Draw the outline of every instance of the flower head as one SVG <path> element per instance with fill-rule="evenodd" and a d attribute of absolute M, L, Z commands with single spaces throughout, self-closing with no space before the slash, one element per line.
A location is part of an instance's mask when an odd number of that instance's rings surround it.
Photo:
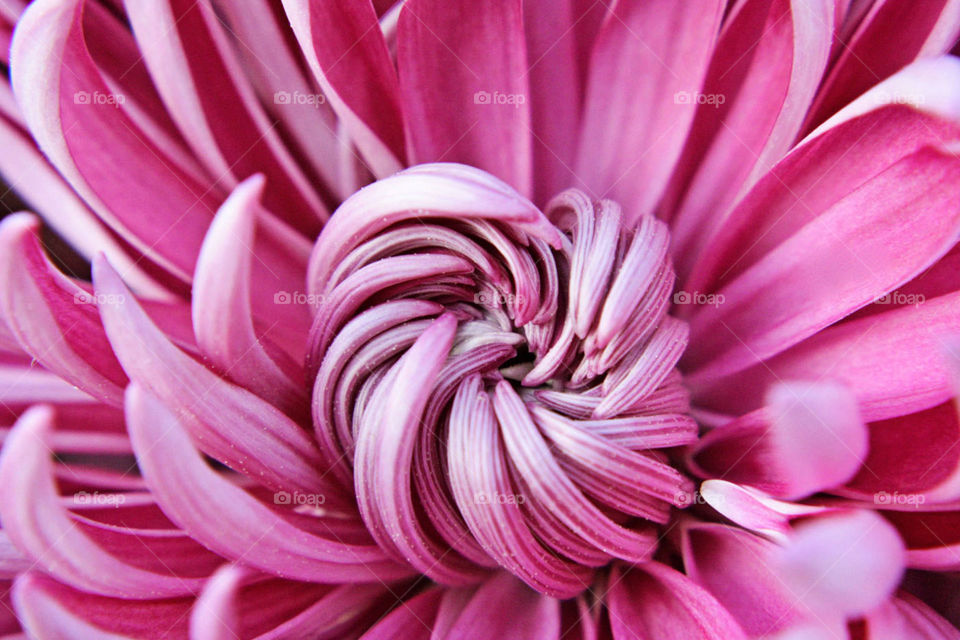
<path fill-rule="evenodd" d="M 367 2 L 9 0 L 0 10 L 0 39 L 10 79 L 0 83 L 0 173 L 36 213 L 9 214 L 0 226 L 0 631 L 42 638 L 132 637 L 255 638 L 957 638 L 948 605 L 933 595 L 957 569 L 960 429 L 956 407 L 958 291 L 960 62 L 947 54 L 960 32 L 959 2 L 721 0 L 585 2 Z M 90 274 L 71 272 L 66 240 Z"/>

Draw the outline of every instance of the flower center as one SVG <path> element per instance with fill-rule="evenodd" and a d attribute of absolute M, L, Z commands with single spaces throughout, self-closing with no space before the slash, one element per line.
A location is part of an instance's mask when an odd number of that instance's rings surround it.
<path fill-rule="evenodd" d="M 667 252 L 669 237 L 665 224 L 648 217 L 633 229 L 622 225 L 620 206 L 610 201 L 595 202 L 573 189 L 556 196 L 545 211 L 552 223 L 489 216 L 439 215 L 379 221 L 369 229 L 357 213 L 357 229 L 330 232 L 340 244 L 337 264 L 330 261 L 318 286 L 321 300 L 311 333 L 314 421 L 329 472 L 354 491 L 365 523 L 380 547 L 434 580 L 448 584 L 467 584 L 502 566 L 544 593 L 569 598 L 589 585 L 596 570 L 617 559 L 638 562 L 650 559 L 657 546 L 657 528 L 671 519 L 671 507 L 688 504 L 691 485 L 661 450 L 694 442 L 698 426 L 688 415 L 690 402 L 675 367 L 687 343 L 687 325 L 667 314 L 674 276 Z"/>

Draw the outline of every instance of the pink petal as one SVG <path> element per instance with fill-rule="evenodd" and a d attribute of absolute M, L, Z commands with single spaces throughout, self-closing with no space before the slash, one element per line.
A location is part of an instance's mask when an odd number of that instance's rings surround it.
<path fill-rule="evenodd" d="M 475 11 L 465 0 L 413 0 L 403 5 L 398 26 L 398 63 L 404 109 L 407 119 L 411 163 L 450 161 L 472 165 L 496 175 L 528 197 L 532 190 L 532 163 L 529 83 L 526 74 L 528 67 L 522 20 L 523 11 L 519 0 L 509 0 L 488 5 L 484 11 Z"/>
<path fill-rule="evenodd" d="M 560 638 L 560 607 L 557 599 L 537 593 L 508 573 L 501 573 L 485 582 L 476 592 L 445 637 L 463 640 L 524 640 L 528 638 L 541 638 L 551 640 Z"/>
<path fill-rule="evenodd" d="M 882 0 L 872 4 L 854 33 L 845 40 L 839 56 L 820 91 L 807 123 L 818 124 L 864 91 L 918 58 L 937 56 L 946 52 L 955 44 L 960 33 L 960 3 L 955 0 L 936 0 L 919 6 L 907 0 Z"/>
<path fill-rule="evenodd" d="M 399 170 L 406 161 L 406 154 L 403 129 L 404 115 L 401 108 L 396 74 L 373 8 L 369 0 L 352 0 L 334 3 L 319 3 L 302 0 L 284 0 L 283 5 L 295 35 L 317 81 L 376 177 L 385 177 Z"/>
<path fill-rule="evenodd" d="M 62 237 L 75 249 L 85 257 L 90 258 L 98 251 L 104 252 L 126 273 L 133 286 L 140 292 L 157 297 L 169 296 L 166 289 L 155 282 L 106 229 L 94 214 L 48 162 L 27 133 L 4 118 L 0 118 L 0 145 L 5 151 L 0 157 L 0 172 L 8 184 Z M 0 92 L 9 92 L 9 86 L 0 83 Z"/>
<path fill-rule="evenodd" d="M 947 402 L 930 409 L 909 415 L 871 423 L 869 429 L 869 454 L 864 461 L 863 468 L 848 484 L 849 491 L 844 494 L 874 501 L 878 493 L 892 494 L 899 493 L 905 496 L 922 497 L 924 503 L 946 502 L 960 498 L 960 422 L 954 402 Z"/>
<path fill-rule="evenodd" d="M 866 640 L 960 640 L 960 631 L 919 599 L 905 592 L 901 592 L 866 616 Z"/>
<path fill-rule="evenodd" d="M 740 626 L 719 601 L 682 574 L 660 563 L 653 562 L 643 564 L 622 576 L 618 568 L 611 571 L 611 584 L 608 595 L 613 640 L 685 640 L 691 638 L 733 640 L 746 637 Z"/>
<path fill-rule="evenodd" d="M 733 377 L 705 381 L 703 385 L 693 385 L 698 404 L 723 412 L 737 414 L 756 409 L 765 390 L 778 379 L 830 379 L 845 385 L 856 395 L 864 420 L 879 421 L 925 410 L 948 400 L 954 394 L 946 360 L 939 356 L 943 337 L 956 331 L 960 318 L 960 294 L 952 292 L 948 295 L 922 299 L 922 303 L 895 307 L 888 305 L 875 305 L 881 308 L 891 306 L 890 310 L 844 321 L 823 330 L 792 348 Z"/>
<path fill-rule="evenodd" d="M 719 290 L 724 304 L 700 307 L 691 322 L 691 345 L 683 359 L 695 379 L 731 374 L 779 353 L 915 277 L 949 250 L 960 226 L 960 210 L 952 196 L 953 185 L 960 179 L 960 163 L 950 151 L 926 148 L 901 160 L 826 210 Z"/>
<path fill-rule="evenodd" d="M 410 220 L 423 220 L 435 217 L 455 217 L 467 219 L 487 219 L 508 223 L 556 248 L 560 247 L 561 240 L 559 232 L 536 207 L 503 182 L 478 169 L 456 164 L 429 164 L 415 167 L 370 185 L 352 196 L 338 209 L 317 240 L 311 256 L 307 280 L 311 293 L 328 293 L 334 284 L 330 277 L 338 265 L 356 246 L 391 225 Z"/>
<path fill-rule="evenodd" d="M 805 619 L 771 563 L 772 554 L 777 548 L 771 542 L 737 528 L 712 523 L 692 523 L 683 529 L 682 550 L 687 575 L 713 595 L 737 621 L 750 637 L 774 633 Z"/>
<path fill-rule="evenodd" d="M 122 405 L 122 392 L 127 383 L 127 378 L 112 352 L 99 317 L 95 298 L 58 271 L 50 262 L 40 244 L 39 223 L 27 213 L 6 217 L 0 227 L 0 310 L 9 328 L 28 352 L 43 366 L 94 397 L 114 406 Z"/>
<path fill-rule="evenodd" d="M 433 622 L 436 616 L 445 590 L 439 587 L 433 587 L 408 600 L 399 603 L 397 607 L 361 636 L 362 640 L 432 640 Z"/>
<path fill-rule="evenodd" d="M 423 412 L 438 374 L 449 353 L 458 324 L 453 315 L 447 313 L 434 320 L 392 368 L 362 415 L 359 423 L 355 463 L 356 491 L 361 513 L 372 535 L 383 548 L 393 550 L 425 575 L 444 584 L 472 584 L 487 572 L 458 557 L 457 553 L 431 539 L 420 524 L 409 482 L 398 482 L 397 478 L 409 478 L 416 439 L 423 417 Z"/>
<path fill-rule="evenodd" d="M 192 638 L 216 640 L 234 640 L 238 638 L 255 638 L 265 640 L 285 638 L 308 637 L 314 640 L 331 640 L 343 637 L 363 619 L 358 621 L 387 589 L 380 585 L 343 585 L 334 587 L 266 578 L 239 565 L 224 565 L 208 582 L 193 608 L 190 623 Z"/>
<path fill-rule="evenodd" d="M 193 602 L 191 598 L 182 598 L 146 601 L 110 598 L 77 591 L 41 574 L 30 572 L 18 578 L 14 586 L 13 600 L 20 620 L 32 638 L 83 638 L 87 640 L 119 640 L 123 638 L 153 640 L 186 635 L 189 609 Z"/>
<path fill-rule="evenodd" d="M 257 99 L 227 39 L 227 34 L 208 1 L 168 0 L 154 3 L 126 3 L 126 11 L 141 53 L 165 105 L 189 145 L 210 174 L 230 188 L 240 179 L 255 172 L 264 173 L 270 185 L 264 196 L 265 204 L 279 216 L 307 235 L 316 233 L 327 214 L 325 207 L 289 153 Z"/>
<path fill-rule="evenodd" d="M 777 383 L 769 392 L 766 408 L 709 432 L 696 446 L 693 455 L 696 465 L 712 476 L 750 485 L 778 497 L 792 500 L 808 496 L 819 491 L 842 485 L 856 474 L 867 455 L 868 430 L 860 417 L 853 395 L 844 388 L 830 383 L 795 383 Z"/>
<path fill-rule="evenodd" d="M 789 522 L 791 517 L 804 516 L 822 511 L 824 507 L 812 507 L 776 500 L 769 497 L 761 491 L 720 479 L 713 479 L 702 482 L 699 492 L 705 502 L 722 515 L 740 526 L 765 536 L 777 542 L 785 542 L 790 529 Z"/>
<path fill-rule="evenodd" d="M 335 532 L 327 529 L 333 540 L 301 529 L 227 478 L 213 470 L 194 447 L 183 427 L 166 406 L 137 384 L 132 384 L 127 393 L 127 416 L 131 437 L 140 467 L 153 494 L 168 516 L 205 545 L 229 558 L 242 559 L 244 563 L 272 574 L 294 579 L 322 582 L 387 580 L 405 576 L 407 570 L 388 561 L 377 547 L 339 542 Z M 293 494 L 274 493 L 274 503 L 291 502 Z M 324 521 L 317 519 L 318 528 L 324 528 Z M 213 511 L 219 515 L 214 520 L 208 516 Z M 204 487 L 203 491 L 190 490 L 190 487 Z"/>
<path fill-rule="evenodd" d="M 121 303 L 101 306 L 101 314 L 108 337 L 118 358 L 131 379 L 139 382 L 174 408 L 206 452 L 232 467 L 248 474 L 276 490 L 328 493 L 328 500 L 337 501 L 338 492 L 325 480 L 318 466 L 319 455 L 311 438 L 302 428 L 271 405 L 251 393 L 224 380 L 177 348 L 148 317 L 116 273 L 103 258 L 94 261 L 94 280 L 97 293 L 109 296 Z"/>
<path fill-rule="evenodd" d="M 42 0 L 31 5 L 19 23 L 13 47 L 12 80 L 19 105 L 35 139 L 54 166 L 99 217 L 141 253 L 183 281 L 189 281 L 201 242 L 221 194 L 193 165 L 178 143 L 155 134 L 159 124 L 144 118 L 132 95 L 115 94 L 94 60 L 84 32 L 83 3 L 76 1 Z M 294 260 L 298 246 L 291 230 L 271 216 L 264 225 L 268 231 L 257 252 L 267 277 L 284 285 L 303 282 Z M 91 103 L 95 95 L 114 103 Z M 154 204 L 165 203 L 159 210 Z"/>
<path fill-rule="evenodd" d="M 305 416 L 307 399 L 303 387 L 303 371 L 293 360 L 274 345 L 268 336 L 257 334 L 251 313 L 250 282 L 255 216 L 264 183 L 261 176 L 255 176 L 240 184 L 220 209 L 208 231 L 198 259 L 193 288 L 193 322 L 198 344 L 205 356 L 231 379 L 294 417 Z"/>
<path fill-rule="evenodd" d="M 588 83 L 586 87 L 582 128 L 575 172 L 592 198 L 610 198 L 623 206 L 626 223 L 632 224 L 651 212 L 664 191 L 693 120 L 697 105 L 689 97 L 700 91 L 720 24 L 725 3 L 715 0 L 707 0 L 695 11 L 669 0 L 655 0 L 641 3 L 617 3 L 604 22 L 593 48 Z"/>
<path fill-rule="evenodd" d="M 114 597 L 140 599 L 182 596 L 198 592 L 202 579 L 172 575 L 165 566 L 158 572 L 140 568 L 109 552 L 102 547 L 80 527 L 58 499 L 50 453 L 45 441 L 51 426 L 52 413 L 49 408 L 40 407 L 30 410 L 21 417 L 0 453 L 0 481 L 5 489 L 0 494 L 0 506 L 5 532 L 13 542 L 42 568 L 62 581 L 84 590 Z"/>
<path fill-rule="evenodd" d="M 326 99 L 311 80 L 303 62 L 300 49 L 289 38 L 289 21 L 281 6 L 269 0 L 257 0 L 240 5 L 229 2 L 216 3 L 215 8 L 225 14 L 229 28 L 236 41 L 245 71 L 256 88 L 264 106 L 289 134 L 285 141 L 298 152 L 320 180 L 333 199 L 341 200 L 350 194 L 342 189 L 341 148 L 346 141 L 340 140 L 336 115 Z"/>
<path fill-rule="evenodd" d="M 687 291 L 711 292 L 743 272 L 830 207 L 900 161 L 927 146 L 939 146 L 960 138 L 960 62 L 949 57 L 914 64 L 873 88 L 812 133 L 760 180 L 730 216 L 711 243 L 710 250 L 698 255 L 699 262 L 685 285 Z"/>
<path fill-rule="evenodd" d="M 576 0 L 537 0 L 523 2 L 523 18 L 529 69 L 531 134 L 532 138 L 534 189 L 534 202 L 544 203 L 576 181 L 572 170 L 578 141 L 582 81 L 577 65 L 588 57 L 585 53 L 578 57 L 578 31 L 590 21 L 585 19 Z"/>
<path fill-rule="evenodd" d="M 723 104 L 702 104 L 697 111 L 690 138 L 679 168 L 686 173 L 682 201 L 672 214 L 673 248 L 680 272 L 688 270 L 694 257 L 700 254 L 736 199 L 769 170 L 794 143 L 827 64 L 833 32 L 832 20 L 834 8 L 828 0 L 754 0 L 737 4 L 726 20 L 710 64 L 702 94 L 706 96 L 723 96 Z"/>

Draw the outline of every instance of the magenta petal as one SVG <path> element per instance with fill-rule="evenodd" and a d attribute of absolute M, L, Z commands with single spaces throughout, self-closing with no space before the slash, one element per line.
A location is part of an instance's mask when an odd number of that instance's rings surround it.
<path fill-rule="evenodd" d="M 608 593 L 613 640 L 685 640 L 695 638 L 703 640 L 733 640 L 746 638 L 744 631 L 723 605 L 702 588 L 677 571 L 658 563 L 645 563 L 621 576 L 619 569 L 611 573 L 611 587 Z"/>
<path fill-rule="evenodd" d="M 320 458 L 312 439 L 301 427 L 274 407 L 251 393 L 224 380 L 177 348 L 149 318 L 109 264 L 102 257 L 94 262 L 94 280 L 97 293 L 109 296 L 118 303 L 100 307 L 104 326 L 116 354 L 127 374 L 173 407 L 205 451 L 235 469 L 246 473 L 275 490 L 318 492 L 329 494 L 327 499 L 337 501 L 338 492 L 324 478 L 318 466 Z"/>
<path fill-rule="evenodd" d="M 603 24 L 592 52 L 576 168 L 576 174 L 592 198 L 611 198 L 622 205 L 626 223 L 632 224 L 651 212 L 662 194 L 680 154 L 697 108 L 696 96 L 700 92 L 722 16 L 724 3 L 716 0 L 706 0 L 692 12 L 684 4 L 666 0 L 654 0 L 640 3 L 616 3 Z"/>
<path fill-rule="evenodd" d="M 686 574 L 713 595 L 724 606 L 751 637 L 771 634 L 804 620 L 806 616 L 799 608 L 772 564 L 773 554 L 778 548 L 770 541 L 735 527 L 717 524 L 692 522 L 683 528 L 682 549 Z"/>
<path fill-rule="evenodd" d="M 700 106 L 675 180 L 683 189 L 683 199 L 672 212 L 673 248 L 681 274 L 688 270 L 694 258 L 709 249 L 710 238 L 721 225 L 731 205 L 793 146 L 828 62 L 833 36 L 833 2 L 821 0 L 753 0 L 736 5 L 727 18 L 712 58 L 703 92 L 706 97 L 723 97 L 723 104 L 704 104 Z"/>
<path fill-rule="evenodd" d="M 39 224 L 31 215 L 20 214 L 6 218 L 0 227 L 0 310 L 8 326 L 26 350 L 41 364 L 67 381 L 107 404 L 120 406 L 127 378 L 112 352 L 97 311 L 97 300 L 85 290 L 58 271 L 50 262 L 40 245 Z"/>
<path fill-rule="evenodd" d="M 84 531 L 58 499 L 53 473 L 53 465 L 46 439 L 51 428 L 52 413 L 49 408 L 33 408 L 22 416 L 4 445 L 0 460 L 0 483 L 5 488 L 0 494 L 0 514 L 3 520 L 4 530 L 13 542 L 42 568 L 62 581 L 84 590 L 119 598 L 142 599 L 182 596 L 199 592 L 202 579 L 175 576 L 142 569 L 107 551 Z"/>
<path fill-rule="evenodd" d="M 198 344 L 204 354 L 231 379 L 293 416 L 305 414 L 307 401 L 303 386 L 303 373 L 300 367 L 265 336 L 257 334 L 251 313 L 250 290 L 251 264 L 255 217 L 264 182 L 261 176 L 255 176 L 240 184 L 220 209 L 208 231 L 198 259 L 193 288 L 193 322 Z"/>
<path fill-rule="evenodd" d="M 960 640 L 960 631 L 922 601 L 907 593 L 901 592 L 866 616 L 867 640 Z"/>
<path fill-rule="evenodd" d="M 560 604 L 557 599 L 537 593 L 508 573 L 501 573 L 485 582 L 476 592 L 448 632 L 447 638 L 465 640 L 525 640 L 529 638 L 541 638 L 545 640 L 552 640 L 560 637 Z"/>
<path fill-rule="evenodd" d="M 818 99 L 811 111 L 808 124 L 817 124 L 864 91 L 917 58 L 937 56 L 947 52 L 955 45 L 960 34 L 960 3 L 955 0 L 934 0 L 918 5 L 908 0 L 885 0 L 881 2 L 863 3 L 869 9 L 852 34 L 843 34 L 839 55 L 819 92 Z M 896 41 L 898 46 L 891 47 L 884 44 Z"/>
<path fill-rule="evenodd" d="M 960 422 L 954 402 L 950 401 L 924 411 L 871 423 L 869 430 L 869 453 L 864 462 L 863 468 L 849 483 L 843 494 L 871 501 L 895 494 L 911 497 L 911 505 L 922 499 L 924 503 L 950 502 L 960 499 Z"/>
<path fill-rule="evenodd" d="M 697 466 L 713 476 L 754 486 L 775 496 L 791 500 L 805 497 L 822 490 L 838 487 L 852 478 L 864 463 L 868 447 L 868 430 L 861 418 L 853 395 L 843 387 L 829 383 L 794 383 L 778 383 L 769 393 L 766 408 L 750 414 L 710 432 L 695 447 L 693 458 Z"/>
<path fill-rule="evenodd" d="M 156 640 L 186 636 L 189 611 L 193 601 L 190 597 L 147 601 L 110 598 L 75 590 L 39 573 L 29 572 L 19 577 L 14 585 L 13 600 L 18 616 L 27 632 L 34 638 L 82 638 L 86 640 L 121 640 L 125 639 Z"/>
<path fill-rule="evenodd" d="M 828 208 L 722 288 L 723 304 L 699 307 L 691 322 L 691 346 L 683 357 L 695 380 L 733 373 L 776 354 L 886 294 L 921 273 L 949 250 L 960 227 L 960 208 L 955 201 L 954 186 L 960 179 L 960 162 L 952 152 L 930 146 L 904 158 Z"/>
<path fill-rule="evenodd" d="M 397 607 L 361 636 L 362 640 L 431 640 L 436 637 L 432 634 L 433 628 L 433 622 L 443 598 L 444 590 L 438 587 L 433 587 L 403 602 L 399 603 Z"/>
<path fill-rule="evenodd" d="M 107 230 L 103 224 L 49 163 L 28 134 L 5 118 L 0 118 L 0 146 L 5 150 L 0 156 L 0 174 L 34 210 L 74 248 L 89 259 L 99 251 L 106 253 L 127 276 L 134 288 L 144 294 L 160 297 L 169 295 L 163 287 L 154 281 Z M 0 102 L 7 98 L 14 101 L 8 85 L 0 84 Z"/>
<path fill-rule="evenodd" d="M 406 159 L 403 125 L 404 120 L 400 103 L 397 77 L 371 3 L 367 0 L 348 0 L 344 2 L 320 3 L 303 0 L 283 0 L 283 6 L 303 53 L 324 93 L 352 139 L 377 177 L 385 177 L 399 170 Z"/>
<path fill-rule="evenodd" d="M 126 2 L 125 9 L 141 53 L 165 106 L 198 159 L 211 175 L 231 188 L 239 179 L 261 171 L 270 183 L 263 200 L 271 210 L 294 227 L 309 235 L 316 233 L 327 214 L 326 208 L 284 144 L 250 86 L 228 39 L 228 35 L 209 0 L 165 0 L 161 2 Z"/>
<path fill-rule="evenodd" d="M 386 580 L 405 576 L 409 571 L 388 561 L 378 547 L 341 543 L 333 530 L 330 539 L 302 530 L 229 479 L 213 470 L 194 447 L 182 425 L 162 403 L 135 383 L 127 391 L 127 419 L 138 461 L 149 486 L 167 515 L 208 547 L 229 558 L 242 559 L 244 563 L 272 574 L 295 579 L 321 582 Z M 273 502 L 290 502 L 292 494 L 276 493 Z M 217 519 L 208 518 L 208 513 L 218 512 Z M 203 491 L 191 490 L 191 487 L 204 487 Z"/>
<path fill-rule="evenodd" d="M 90 105 L 76 100 L 74 96 L 113 95 L 92 58 L 84 38 L 81 16 L 83 3 L 78 1 L 45 0 L 31 4 L 19 24 L 14 38 L 11 73 L 19 105 L 34 137 L 53 165 L 101 218 L 139 249 L 174 274 L 186 281 L 213 209 L 213 196 L 190 170 L 164 155 L 162 150 L 144 146 L 145 135 L 117 104 Z M 165 203 L 159 210 L 154 204 L 159 202 Z"/>
<path fill-rule="evenodd" d="M 768 386 L 778 380 L 827 378 L 843 384 L 854 391 L 865 421 L 880 421 L 925 410 L 947 401 L 953 394 L 951 378 L 945 358 L 930 356 L 941 350 L 942 337 L 955 332 L 960 323 L 960 293 L 952 292 L 946 295 L 924 299 L 921 304 L 907 305 L 845 321 L 827 328 L 792 348 L 735 376 L 708 381 L 692 386 L 699 403 L 722 412 L 736 414 L 755 409 Z M 953 270 L 954 266 L 947 263 L 946 269 Z"/>
<path fill-rule="evenodd" d="M 530 118 L 530 92 L 526 73 L 528 68 L 520 0 L 506 0 L 486 5 L 484 11 L 475 11 L 467 0 L 411 0 L 402 6 L 398 28 L 398 62 L 404 108 L 407 117 L 412 163 L 451 161 L 472 165 L 498 176 L 528 198 L 532 190 L 532 164 Z"/>

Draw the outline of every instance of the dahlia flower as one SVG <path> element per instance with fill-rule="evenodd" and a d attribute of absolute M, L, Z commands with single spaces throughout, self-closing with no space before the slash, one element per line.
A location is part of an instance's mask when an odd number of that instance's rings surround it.
<path fill-rule="evenodd" d="M 500 2 L 247 0 L 2 0 L 0 12 L 4 80 L 0 85 L 0 173 L 29 210 L 5 216 L 0 229 L 0 636 L 33 638 L 702 639 L 768 638 L 957 639 L 960 556 L 960 422 L 955 401 L 960 373 L 960 61 L 950 55 L 960 31 L 958 0 L 505 0 Z"/>

